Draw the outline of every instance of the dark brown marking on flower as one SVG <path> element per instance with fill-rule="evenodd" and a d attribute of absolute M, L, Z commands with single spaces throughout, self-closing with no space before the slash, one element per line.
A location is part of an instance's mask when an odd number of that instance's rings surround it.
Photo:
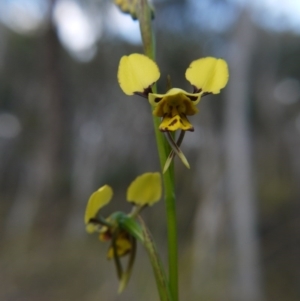
<path fill-rule="evenodd" d="M 200 89 L 195 86 L 193 86 L 193 93 L 199 93 L 203 90 L 202 89 L 201 87 Z"/>
<path fill-rule="evenodd" d="M 98 220 L 95 218 L 91 218 L 88 223 L 97 224 L 98 225 L 102 225 L 102 223 Z"/>
<path fill-rule="evenodd" d="M 141 92 L 134 92 L 134 95 L 137 95 L 142 97 L 148 99 L 148 93 L 147 95 Z"/>
<path fill-rule="evenodd" d="M 145 91 L 141 92 L 137 91 L 138 92 L 134 92 L 134 94 L 142 97 L 148 99 L 148 94 L 151 93 L 152 93 L 152 89 L 151 85 L 147 88 L 143 90 Z"/>
<path fill-rule="evenodd" d="M 185 126 L 186 126 L 185 122 L 182 120 L 182 116 L 186 117 L 184 116 L 186 115 L 181 114 L 180 116 L 181 116 L 179 120 L 182 125 Z M 192 127 L 184 131 L 189 131 L 193 132 L 194 131 L 194 127 L 192 125 Z"/>
<path fill-rule="evenodd" d="M 186 96 L 192 101 L 196 101 L 198 98 L 198 96 Z"/>
<path fill-rule="evenodd" d="M 156 97 L 154 100 L 155 103 L 157 103 L 162 100 L 162 97 L 158 98 L 160 97 Z"/>
<path fill-rule="evenodd" d="M 178 121 L 179 120 L 175 119 L 170 123 L 169 122 L 169 126 L 171 126 L 175 125 Z"/>
<path fill-rule="evenodd" d="M 148 88 L 144 89 L 144 94 L 148 96 L 149 93 L 152 93 L 152 87 L 151 86 L 155 83 L 151 84 Z"/>
<path fill-rule="evenodd" d="M 107 232 L 100 233 L 101 237 L 102 240 L 105 241 L 111 240 L 113 236 L 110 232 L 111 231 L 105 231 Z"/>
<path fill-rule="evenodd" d="M 212 94 L 212 92 L 204 92 L 202 95 L 202 97 Z"/>

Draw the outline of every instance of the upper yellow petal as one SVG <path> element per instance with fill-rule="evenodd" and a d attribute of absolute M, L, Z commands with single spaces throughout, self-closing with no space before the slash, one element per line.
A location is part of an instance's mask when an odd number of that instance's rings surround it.
<path fill-rule="evenodd" d="M 228 71 L 228 66 L 226 62 L 222 59 L 218 59 L 211 57 L 207 57 L 205 58 L 199 59 L 192 62 L 189 67 L 186 71 L 185 75 L 187 80 L 194 86 L 203 91 L 201 92 L 207 92 L 215 94 L 219 93 L 221 89 L 225 87 L 228 81 L 229 74 Z"/>
<path fill-rule="evenodd" d="M 141 206 L 148 205 L 152 205 L 156 202 L 160 200 L 162 191 L 161 178 L 161 174 L 157 172 L 155 173 L 145 173 L 138 177 L 132 182 L 128 188 L 127 193 L 127 200 Z"/>
<path fill-rule="evenodd" d="M 95 218 L 99 210 L 107 204 L 108 204 L 112 197 L 113 193 L 113 191 L 111 187 L 107 185 L 104 185 L 91 195 L 88 202 L 85 213 L 84 221 L 86 225 L 89 223 L 90 219 Z M 87 229 L 88 231 L 92 231 L 92 227 L 88 227 Z"/>
<path fill-rule="evenodd" d="M 135 53 L 128 56 L 123 56 L 120 61 L 119 65 L 118 74 L 118 79 L 120 86 L 124 93 L 128 95 L 132 95 L 136 92 L 141 92 L 141 93 L 159 79 L 160 75 L 159 69 L 155 62 L 150 59 L 144 55 Z"/>

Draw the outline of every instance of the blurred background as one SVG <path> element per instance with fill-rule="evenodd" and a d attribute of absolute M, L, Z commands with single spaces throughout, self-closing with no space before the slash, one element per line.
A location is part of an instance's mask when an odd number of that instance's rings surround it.
<path fill-rule="evenodd" d="M 0 299 L 6 301 L 64 300 L 101 301 L 124 300 L 158 300 L 150 265 L 144 251 L 139 248 L 132 277 L 123 295 L 117 295 L 118 283 L 113 262 L 106 260 L 107 245 L 84 232 L 83 215 L 90 194 L 104 184 L 112 185 L 115 193 L 113 201 L 104 211 L 108 214 L 116 210 L 130 211 L 130 205 L 125 202 L 126 188 L 135 177 L 143 172 L 159 170 L 151 113 L 148 102 L 136 96 L 128 97 L 119 88 L 116 76 L 120 56 L 142 51 L 138 23 L 122 13 L 109 0 L 0 0 L 0 290 Z M 204 97 L 199 105 L 200 113 L 189 118 L 195 127 L 195 133 L 187 133 L 182 148 L 192 167 L 188 171 L 176 158 L 176 169 L 180 264 L 180 292 L 182 300 L 235 301 L 295 301 L 300 299 L 300 41 L 300 2 L 296 0 L 155 0 L 156 13 L 154 24 L 157 40 L 157 62 L 161 71 L 158 91 L 165 92 L 167 74 L 171 76 L 173 86 L 191 90 L 183 74 L 191 61 L 204 56 L 224 57 L 229 64 L 230 82 L 220 95 Z M 143 213 L 165 262 L 167 262 L 165 208 L 163 201 Z"/>

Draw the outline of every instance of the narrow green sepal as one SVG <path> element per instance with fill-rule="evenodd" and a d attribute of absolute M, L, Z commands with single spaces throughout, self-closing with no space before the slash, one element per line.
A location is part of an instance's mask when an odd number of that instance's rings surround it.
<path fill-rule="evenodd" d="M 163 173 L 165 173 L 168 169 L 170 165 L 171 164 L 174 157 L 175 157 L 175 153 L 173 149 L 172 149 L 166 161 L 163 169 Z M 182 130 L 178 139 L 176 143 L 179 148 L 183 140 L 185 133 L 186 132 Z M 176 133 L 172 132 L 171 134 L 174 141 L 174 134 Z"/>
<path fill-rule="evenodd" d="M 163 169 L 163 173 L 165 173 L 168 169 L 170 165 L 171 164 L 173 159 L 175 156 L 175 152 L 172 150 L 169 155 L 166 161 Z"/>
<path fill-rule="evenodd" d="M 113 256 L 114 261 L 116 268 L 118 279 L 121 280 L 122 278 L 123 273 L 123 269 L 120 258 L 119 257 L 117 253 L 117 248 L 116 241 L 118 234 L 118 230 L 116 233 L 115 231 L 113 238 L 112 238 Z"/>
<path fill-rule="evenodd" d="M 144 246 L 146 249 L 148 253 L 155 277 L 157 286 L 161 301 L 173 301 L 170 290 L 169 284 L 167 280 L 163 265 L 161 259 L 160 259 L 154 242 L 150 233 L 141 217 L 139 218 L 141 225 L 142 229 L 144 238 Z"/>
<path fill-rule="evenodd" d="M 127 268 L 125 272 L 124 271 L 120 280 L 118 291 L 119 294 L 123 292 L 126 287 L 131 275 L 132 270 L 135 259 L 137 246 L 136 241 L 137 240 L 133 237 L 131 237 L 132 248 L 128 262 Z"/>
<path fill-rule="evenodd" d="M 189 169 L 190 169 L 190 166 L 185 156 L 179 147 L 174 140 L 170 132 L 166 132 L 166 136 L 169 143 L 172 149 L 175 153 L 181 160 L 185 166 Z M 170 161 L 169 163 L 167 158 L 166 163 L 168 163 L 168 167 L 164 166 L 163 173 L 167 170 L 171 162 Z"/>

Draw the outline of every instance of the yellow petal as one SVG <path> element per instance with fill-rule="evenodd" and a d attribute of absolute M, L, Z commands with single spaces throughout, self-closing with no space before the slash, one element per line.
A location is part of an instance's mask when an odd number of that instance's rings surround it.
<path fill-rule="evenodd" d="M 173 117 L 170 117 L 166 115 L 163 119 L 159 127 L 159 130 L 164 131 L 175 131 L 179 129 L 186 131 L 194 131 L 194 129 L 192 125 L 189 121 L 186 116 L 182 115 L 182 116 L 177 115 Z"/>
<path fill-rule="evenodd" d="M 130 54 L 132 55 L 122 57 L 119 64 L 118 75 L 118 79 L 120 86 L 124 93 L 128 95 L 132 95 L 136 92 L 143 93 L 145 89 L 146 89 L 159 79 L 160 75 L 159 69 L 155 62 L 148 58 L 147 56 L 139 54 Z"/>
<path fill-rule="evenodd" d="M 207 92 L 215 94 L 219 93 L 221 89 L 225 87 L 228 81 L 229 74 L 228 73 L 228 67 L 226 62 L 222 59 L 218 59 L 211 57 L 199 59 L 192 62 L 187 70 L 185 75 L 187 80 L 194 86 L 203 91 L 201 92 Z"/>
<path fill-rule="evenodd" d="M 90 219 L 95 218 L 99 210 L 107 204 L 108 204 L 112 197 L 113 193 L 112 189 L 110 186 L 106 185 L 100 188 L 90 196 L 86 209 L 85 214 L 84 220 L 86 225 L 89 223 Z M 87 230 L 92 230 L 92 227 L 88 227 Z"/>
<path fill-rule="evenodd" d="M 90 234 L 96 232 L 98 232 L 100 227 L 98 224 L 88 223 L 86 226 L 86 231 Z"/>
<path fill-rule="evenodd" d="M 127 193 L 127 200 L 141 206 L 148 205 L 152 205 L 156 202 L 160 200 L 162 191 L 161 181 L 161 177 L 160 173 L 156 172 L 157 173 L 145 173 L 138 177 L 132 182 L 128 188 Z"/>

